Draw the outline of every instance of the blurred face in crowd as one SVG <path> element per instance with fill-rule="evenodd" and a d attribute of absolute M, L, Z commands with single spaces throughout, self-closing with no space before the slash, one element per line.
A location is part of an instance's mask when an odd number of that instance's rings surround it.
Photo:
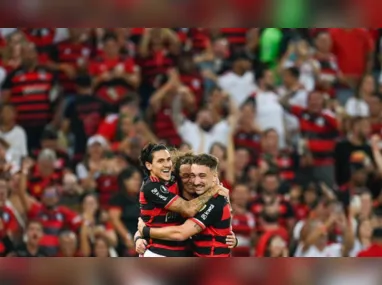
<path fill-rule="evenodd" d="M 263 177 L 262 186 L 265 194 L 271 194 L 269 195 L 276 194 L 277 194 L 280 184 L 279 177 L 276 175 L 267 175 Z"/>
<path fill-rule="evenodd" d="M 240 75 L 244 74 L 246 71 L 250 70 L 251 66 L 251 64 L 249 60 L 240 58 L 241 59 L 236 59 L 233 63 L 233 71 L 239 74 Z"/>
<path fill-rule="evenodd" d="M 9 105 L 6 105 L 1 108 L 0 118 L 2 123 L 6 124 L 13 123 L 16 121 L 16 111 L 14 107 Z"/>
<path fill-rule="evenodd" d="M 9 189 L 10 187 L 11 191 L 13 191 L 17 189 L 19 189 L 20 178 L 20 174 L 17 173 L 17 174 L 11 176 L 9 183 Z"/>
<path fill-rule="evenodd" d="M 367 103 L 369 108 L 371 118 L 378 118 L 381 116 L 382 108 L 382 102 L 380 98 L 376 96 L 370 96 L 364 99 Z"/>
<path fill-rule="evenodd" d="M 53 207 L 57 205 L 59 201 L 59 197 L 58 190 L 54 187 L 47 187 L 46 189 L 45 187 L 42 197 L 42 202 L 45 206 L 49 208 Z"/>
<path fill-rule="evenodd" d="M 96 158 L 102 157 L 104 153 L 104 148 L 100 143 L 96 142 L 94 143 L 88 147 L 88 153 L 91 158 L 93 157 Z"/>
<path fill-rule="evenodd" d="M 243 148 L 242 148 L 235 150 L 235 158 L 236 156 L 235 163 L 235 168 L 239 170 L 242 170 L 249 164 L 250 160 L 250 154 L 248 150 Z"/>
<path fill-rule="evenodd" d="M 123 133 L 123 134 L 128 136 L 129 134 L 134 128 L 133 118 L 130 116 L 124 116 L 122 120 L 121 129 L 121 130 Z"/>
<path fill-rule="evenodd" d="M 7 183 L 5 180 L 1 179 L 0 180 L 0 207 L 3 207 L 5 204 L 6 203 L 8 190 Z"/>
<path fill-rule="evenodd" d="M 305 57 L 309 54 L 309 46 L 308 42 L 304 40 L 301 40 L 297 42 L 296 47 L 297 54 L 300 56 Z"/>
<path fill-rule="evenodd" d="M 199 111 L 197 115 L 196 121 L 200 128 L 207 132 L 211 130 L 213 126 L 213 118 L 211 112 L 211 111 L 204 109 L 200 111 Z"/>
<path fill-rule="evenodd" d="M 137 171 L 135 171 L 129 179 L 124 180 L 124 184 L 128 192 L 128 193 L 133 195 L 138 194 L 142 183 L 142 179 L 141 174 Z"/>
<path fill-rule="evenodd" d="M 180 147 L 179 146 L 179 151 L 182 152 L 186 153 L 187 152 L 191 151 L 192 150 L 190 145 L 187 143 L 182 143 Z"/>
<path fill-rule="evenodd" d="M 332 48 L 332 40 L 329 33 L 325 33 L 323 32 L 318 35 L 315 40 L 315 45 L 318 51 L 323 53 L 327 53 L 331 52 Z"/>
<path fill-rule="evenodd" d="M 133 118 L 137 116 L 139 113 L 139 107 L 137 102 L 129 102 L 131 103 L 121 105 L 119 109 L 120 116 L 121 115 L 125 115 Z"/>
<path fill-rule="evenodd" d="M 288 88 L 292 87 L 292 86 L 298 82 L 298 78 L 295 77 L 290 71 L 286 69 L 282 72 L 282 76 L 283 84 Z"/>
<path fill-rule="evenodd" d="M 105 53 L 108 57 L 113 58 L 117 57 L 119 54 L 119 47 L 118 42 L 114 39 L 109 38 L 104 44 L 104 49 Z"/>
<path fill-rule="evenodd" d="M 93 213 L 93 214 L 97 212 L 99 205 L 98 207 L 98 202 L 97 198 L 93 195 L 87 195 L 84 199 L 82 204 L 82 208 L 84 213 Z"/>
<path fill-rule="evenodd" d="M 37 246 L 43 236 L 43 228 L 41 224 L 37 222 L 31 222 L 28 226 L 26 230 L 27 242 L 32 245 Z"/>
<path fill-rule="evenodd" d="M 216 57 L 217 56 L 219 58 L 226 58 L 229 54 L 229 45 L 227 40 L 225 39 L 217 39 L 213 44 L 213 51 Z"/>
<path fill-rule="evenodd" d="M 182 164 L 180 167 L 179 171 L 179 175 L 183 186 L 184 191 L 191 195 L 193 195 L 196 193 L 195 191 L 193 178 L 192 180 L 191 175 L 191 164 Z"/>
<path fill-rule="evenodd" d="M 169 181 L 171 178 L 172 163 L 171 156 L 168 150 L 161 150 L 153 152 L 153 156 L 152 163 L 146 162 L 146 166 L 149 171 L 151 176 L 154 176 L 165 181 Z"/>
<path fill-rule="evenodd" d="M 250 126 L 252 125 L 254 120 L 255 120 L 255 105 L 250 102 L 248 102 L 241 107 L 240 122 L 242 125 L 246 126 Z"/>
<path fill-rule="evenodd" d="M 85 35 L 88 30 L 89 29 L 83 28 L 69 28 L 69 32 L 70 36 L 73 40 L 80 40 L 83 35 Z"/>
<path fill-rule="evenodd" d="M 272 236 L 269 246 L 269 253 L 270 257 L 282 257 L 284 252 L 287 248 L 287 244 L 282 237 L 281 237 L 277 235 L 273 237 Z"/>
<path fill-rule="evenodd" d="M 262 145 L 264 150 L 267 151 L 278 150 L 279 146 L 279 138 L 278 133 L 274 130 L 270 130 L 264 134 L 262 138 Z"/>
<path fill-rule="evenodd" d="M 233 205 L 234 204 L 242 207 L 246 207 L 249 201 L 250 197 L 250 192 L 249 188 L 245 185 L 243 184 L 239 184 L 238 186 L 237 184 L 232 192 L 232 196 L 231 196 Z"/>
<path fill-rule="evenodd" d="M 368 219 L 363 219 L 365 220 L 361 220 L 359 226 L 358 238 L 362 238 L 371 239 L 373 230 L 372 224 L 370 220 Z"/>
<path fill-rule="evenodd" d="M 304 200 L 305 204 L 310 205 L 311 205 L 317 200 L 318 196 L 314 185 L 309 185 L 305 191 L 304 192 Z"/>
<path fill-rule="evenodd" d="M 163 44 L 163 28 L 152 28 L 150 34 L 150 42 L 152 45 L 159 46 Z"/>
<path fill-rule="evenodd" d="M 38 160 L 38 164 L 39 170 L 43 173 L 44 173 L 48 174 L 54 171 L 54 165 L 55 161 L 51 158 L 41 158 Z"/>
<path fill-rule="evenodd" d="M 317 91 L 313 91 L 315 92 L 311 92 L 308 97 L 308 109 L 310 113 L 317 114 L 321 112 L 323 108 L 324 104 L 324 98 L 322 93 Z"/>
<path fill-rule="evenodd" d="M 77 240 L 76 236 L 73 232 L 69 232 L 61 235 L 59 241 L 60 239 L 60 248 L 62 255 L 68 257 L 72 257 L 75 255 L 77 248 Z"/>
<path fill-rule="evenodd" d="M 193 164 L 191 167 L 191 172 L 193 184 L 195 191 L 197 195 L 201 195 L 206 192 L 209 188 L 211 188 L 216 181 L 217 175 L 217 171 L 213 170 L 206 166 L 202 165 Z"/>
<path fill-rule="evenodd" d="M 369 136 L 371 132 L 371 128 L 369 120 L 366 118 L 356 122 L 352 127 L 352 130 L 353 134 L 361 140 L 362 140 L 366 141 Z"/>
<path fill-rule="evenodd" d="M 362 80 L 360 90 L 361 94 L 370 94 L 374 92 L 376 86 L 374 77 L 371 75 L 366 75 Z"/>
<path fill-rule="evenodd" d="M 219 161 L 224 161 L 226 156 L 226 150 L 223 145 L 218 144 L 214 144 L 211 149 L 210 154 L 218 158 Z"/>
<path fill-rule="evenodd" d="M 316 245 L 320 250 L 320 248 L 324 248 L 327 244 L 328 240 L 328 233 L 323 231 L 322 231 L 318 239 L 317 240 Z M 312 231 L 319 227 L 319 228 L 323 228 L 325 224 L 321 221 L 317 221 L 317 220 L 313 223 L 313 227 L 311 229 Z"/>
<path fill-rule="evenodd" d="M 262 79 L 262 84 L 263 84 L 265 89 L 268 90 L 273 90 L 274 86 L 274 76 L 272 70 L 266 70 L 264 73 L 264 77 Z"/>
<path fill-rule="evenodd" d="M 41 141 L 41 146 L 44 150 L 45 148 L 53 150 L 57 149 L 58 141 L 59 140 L 53 139 L 45 139 Z"/>
<path fill-rule="evenodd" d="M 184 74 L 192 73 L 195 69 L 195 65 L 192 57 L 190 56 L 183 56 L 179 62 L 179 69 L 180 73 L 186 73 Z"/>
<path fill-rule="evenodd" d="M 109 248 L 107 242 L 102 238 L 98 238 L 95 240 L 94 247 L 94 253 L 95 257 L 109 257 Z"/>
<path fill-rule="evenodd" d="M 301 187 L 295 186 L 296 187 L 292 187 L 289 193 L 290 200 L 289 198 L 289 200 L 291 204 L 295 205 L 300 203 L 300 199 L 302 194 Z"/>
<path fill-rule="evenodd" d="M 22 63 L 26 68 L 30 68 L 34 66 L 37 62 L 38 56 L 35 45 L 32 43 L 27 43 L 22 46 L 21 53 L 22 59 Z"/>

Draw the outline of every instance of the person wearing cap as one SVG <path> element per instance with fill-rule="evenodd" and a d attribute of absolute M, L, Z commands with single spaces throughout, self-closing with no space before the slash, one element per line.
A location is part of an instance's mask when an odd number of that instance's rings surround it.
<path fill-rule="evenodd" d="M 358 257 L 362 257 L 366 258 L 371 257 L 382 257 L 382 228 L 378 227 L 373 230 L 372 238 L 372 242 L 371 246 L 364 250 L 360 252 L 357 256 Z"/>
<path fill-rule="evenodd" d="M 254 82 L 254 74 L 251 70 L 251 61 L 245 53 L 241 52 L 233 55 L 231 59 L 232 65 L 231 70 L 226 73 L 218 78 L 218 85 L 231 96 L 237 106 L 241 106 L 250 95 L 256 91 L 256 86 Z"/>
<path fill-rule="evenodd" d="M 40 141 L 41 149 L 36 150 L 32 153 L 32 157 L 36 159 L 38 158 L 40 153 L 45 149 L 48 149 L 55 153 L 56 158 L 54 167 L 56 171 L 62 171 L 71 167 L 70 163 L 70 159 L 68 153 L 59 146 L 59 140 L 58 131 L 51 127 L 47 127 L 42 134 Z"/>
<path fill-rule="evenodd" d="M 94 95 L 91 79 L 90 75 L 84 74 L 77 77 L 75 81 L 76 85 L 76 94 L 71 102 L 69 102 L 64 112 L 64 118 L 62 124 L 62 130 L 67 134 L 71 134 L 75 137 L 74 146 L 74 161 L 81 161 L 86 152 L 86 144 L 88 138 L 96 134 L 98 126 L 100 125 L 106 114 L 106 110 L 107 108 L 104 102 Z"/>

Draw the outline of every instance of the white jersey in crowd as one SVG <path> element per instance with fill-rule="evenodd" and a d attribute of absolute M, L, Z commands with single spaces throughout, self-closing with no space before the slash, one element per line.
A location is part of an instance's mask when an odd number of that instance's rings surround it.
<path fill-rule="evenodd" d="M 315 246 L 311 246 L 304 252 L 302 252 L 302 244 L 299 245 L 296 251 L 295 256 L 296 257 L 310 257 L 315 258 L 336 257 L 342 257 L 342 244 L 338 243 L 335 243 L 328 245 L 321 251 Z"/>

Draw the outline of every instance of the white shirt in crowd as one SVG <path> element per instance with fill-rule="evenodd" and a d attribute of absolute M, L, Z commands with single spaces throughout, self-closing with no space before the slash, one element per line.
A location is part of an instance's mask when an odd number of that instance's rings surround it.
<path fill-rule="evenodd" d="M 296 251 L 295 256 L 296 257 L 304 257 L 315 258 L 336 257 L 342 257 L 342 244 L 338 243 L 335 243 L 328 245 L 321 251 L 315 246 L 311 246 L 304 252 L 302 252 L 302 244 L 299 245 Z"/>
<path fill-rule="evenodd" d="M 13 129 L 8 132 L 2 132 L 0 129 L 0 137 L 4 139 L 10 146 L 10 149 L 9 149 L 13 156 L 19 156 L 12 159 L 18 159 L 24 156 L 28 156 L 27 145 L 27 138 L 26 134 L 24 130 L 21 126 L 16 125 Z"/>
<path fill-rule="evenodd" d="M 280 147 L 285 147 L 285 134 L 284 115 L 284 111 L 282 107 L 279 102 L 279 98 L 277 94 L 271 91 L 266 91 L 258 90 L 256 93 L 256 121 L 262 131 L 271 128 L 276 130 L 279 136 L 280 140 Z"/>
<path fill-rule="evenodd" d="M 345 106 L 345 110 L 348 115 L 352 117 L 369 117 L 370 113 L 369 111 L 369 107 L 365 101 L 363 99 L 357 98 L 352 97 L 347 101 Z"/>
<path fill-rule="evenodd" d="M 218 85 L 231 96 L 237 106 L 240 107 L 251 94 L 255 92 L 257 88 L 254 82 L 255 75 L 251 71 L 247 71 L 244 75 L 240 76 L 231 71 L 229 71 L 218 78 Z"/>
<path fill-rule="evenodd" d="M 209 153 L 210 149 L 213 144 L 217 142 L 227 145 L 228 141 L 227 141 L 230 130 L 230 126 L 227 120 L 223 120 L 213 126 L 213 128 L 208 132 L 203 130 L 195 123 L 189 120 L 185 119 L 183 123 L 179 129 L 179 133 L 183 141 L 189 143 L 195 152 L 204 153 Z"/>
<path fill-rule="evenodd" d="M 296 106 L 304 108 L 307 108 L 308 95 L 308 91 L 304 89 L 300 89 L 291 97 L 288 103 L 292 106 Z M 294 131 L 299 129 L 299 122 L 297 118 L 293 115 L 289 114 L 285 112 L 285 127 L 287 132 L 290 131 Z M 281 98 L 287 95 L 290 91 L 286 90 L 286 88 L 285 87 L 281 87 L 278 91 L 278 95 L 279 94 Z"/>

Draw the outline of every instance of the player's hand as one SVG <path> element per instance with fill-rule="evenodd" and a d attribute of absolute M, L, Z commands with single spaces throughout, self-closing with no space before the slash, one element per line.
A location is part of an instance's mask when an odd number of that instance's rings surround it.
<path fill-rule="evenodd" d="M 138 230 L 141 234 L 142 236 L 143 232 L 143 228 L 146 226 L 144 222 L 140 217 L 138 220 Z"/>
<path fill-rule="evenodd" d="M 139 254 L 143 255 L 146 250 L 147 242 L 145 239 L 139 239 L 136 241 L 135 248 L 136 252 Z"/>
<path fill-rule="evenodd" d="M 226 239 L 226 244 L 229 246 L 227 247 L 231 249 L 237 246 L 237 240 L 235 235 L 234 234 L 233 232 L 232 235 L 227 236 Z"/>

